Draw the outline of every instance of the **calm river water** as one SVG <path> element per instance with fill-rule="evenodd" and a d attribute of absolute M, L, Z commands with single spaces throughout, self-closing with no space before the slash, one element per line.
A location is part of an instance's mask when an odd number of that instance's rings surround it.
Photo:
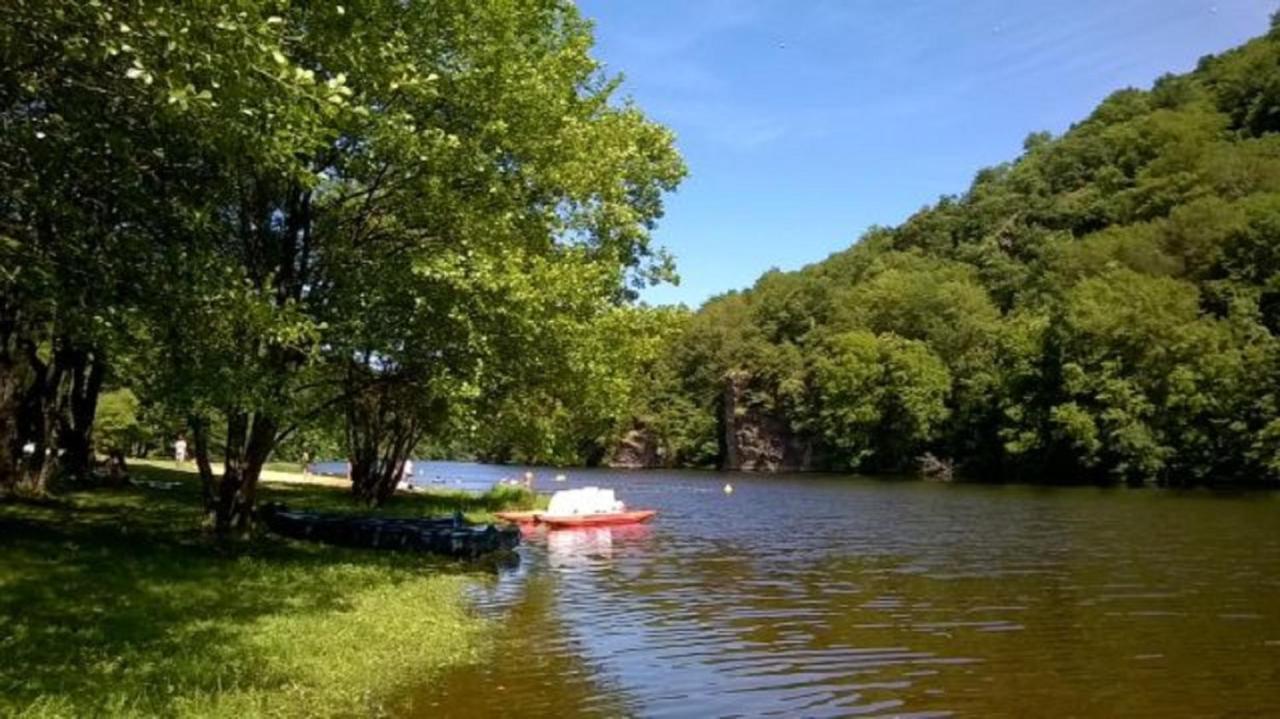
<path fill-rule="evenodd" d="M 1046 489 L 806 476 L 759 477 L 705 473 L 572 471 L 563 485 L 540 473 L 539 489 L 594 485 L 614 488 L 629 505 L 661 510 L 652 526 L 535 532 L 526 537 L 520 566 L 480 585 L 476 591 L 477 610 L 499 620 L 497 663 L 455 673 L 415 693 L 421 717 L 546 716 L 745 717 L 908 716 L 1280 716 L 1280 495 L 1078 488 Z M 512 471 L 471 467 L 473 473 Z"/>

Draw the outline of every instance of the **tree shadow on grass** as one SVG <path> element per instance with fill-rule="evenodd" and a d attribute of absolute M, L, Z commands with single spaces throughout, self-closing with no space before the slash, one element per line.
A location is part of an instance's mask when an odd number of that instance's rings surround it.
<path fill-rule="evenodd" d="M 269 617 L 329 613 L 347 609 L 358 591 L 378 586 L 392 586 L 428 575 L 477 572 L 476 566 L 418 555 L 347 549 L 260 537 L 252 541 L 227 544 L 211 541 L 200 529 L 199 489 L 195 482 L 175 477 L 178 485 L 168 489 L 121 489 L 73 493 L 59 503 L 0 504 L 0 714 L 49 701 L 71 703 L 70 714 L 95 706 L 94 713 L 152 712 L 169 705 L 171 697 L 210 696 L 232 689 L 268 690 L 288 684 L 293 678 L 279 674 L 257 648 L 278 640 L 286 650 L 289 637 L 251 637 Z M 271 489 L 263 497 L 312 508 L 338 508 L 343 493 Z M 433 499 L 403 509 L 416 512 L 449 507 Z"/>

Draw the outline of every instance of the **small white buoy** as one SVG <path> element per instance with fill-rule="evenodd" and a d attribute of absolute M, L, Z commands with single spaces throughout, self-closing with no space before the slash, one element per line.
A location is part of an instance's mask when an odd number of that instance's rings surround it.
<path fill-rule="evenodd" d="M 557 474 L 555 477 L 555 481 L 558 482 L 563 482 L 567 481 L 567 479 L 566 475 L 562 474 Z"/>
<path fill-rule="evenodd" d="M 725 494 L 732 494 L 734 490 L 732 484 L 726 483 L 724 486 L 723 490 Z"/>

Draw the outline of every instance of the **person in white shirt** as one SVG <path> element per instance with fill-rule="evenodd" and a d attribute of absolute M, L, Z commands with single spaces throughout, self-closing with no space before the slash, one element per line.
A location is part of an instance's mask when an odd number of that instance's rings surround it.
<path fill-rule="evenodd" d="M 401 472 L 397 488 L 405 490 L 412 490 L 412 482 L 414 475 L 414 467 L 411 460 L 405 460 Z"/>
<path fill-rule="evenodd" d="M 174 444 L 174 456 L 176 464 L 181 465 L 186 462 L 187 454 L 187 443 L 183 435 L 179 435 Z"/>

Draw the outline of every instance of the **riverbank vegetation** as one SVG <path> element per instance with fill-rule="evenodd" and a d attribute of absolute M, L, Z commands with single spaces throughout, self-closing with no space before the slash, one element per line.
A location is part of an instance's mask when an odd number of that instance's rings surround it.
<path fill-rule="evenodd" d="M 636 368 L 632 406 L 618 415 L 604 455 L 622 448 L 624 464 L 912 472 L 922 456 L 976 478 L 1047 482 L 1280 483 L 1280 95 L 1280 29 L 1240 48 L 1202 60 L 1193 73 L 1161 77 L 1150 90 L 1121 89 L 1060 137 L 1032 133 L 1020 158 L 979 172 L 967 193 L 943 198 L 897 227 L 873 228 L 851 248 L 797 272 L 768 272 L 750 290 L 719 296 L 694 313 L 667 315 L 662 349 Z"/>
<path fill-rule="evenodd" d="M 0 715 L 36 717 L 133 716 L 255 716 L 380 715 L 409 701 L 409 691 L 449 668 L 487 659 L 488 626 L 466 610 L 463 588 L 475 579 L 464 565 L 412 555 L 354 550 L 291 541 L 217 542 L 199 529 L 203 501 L 196 473 L 142 465 L 131 470 L 138 480 L 162 485 L 68 492 L 44 503 L 0 503 L 0 657 Z M 397 496 L 385 510 L 392 514 L 446 514 L 459 509 L 478 520 L 520 498 L 429 493 Z M 323 511 L 353 511 L 344 489 L 310 485 L 266 483 L 260 498 Z"/>

